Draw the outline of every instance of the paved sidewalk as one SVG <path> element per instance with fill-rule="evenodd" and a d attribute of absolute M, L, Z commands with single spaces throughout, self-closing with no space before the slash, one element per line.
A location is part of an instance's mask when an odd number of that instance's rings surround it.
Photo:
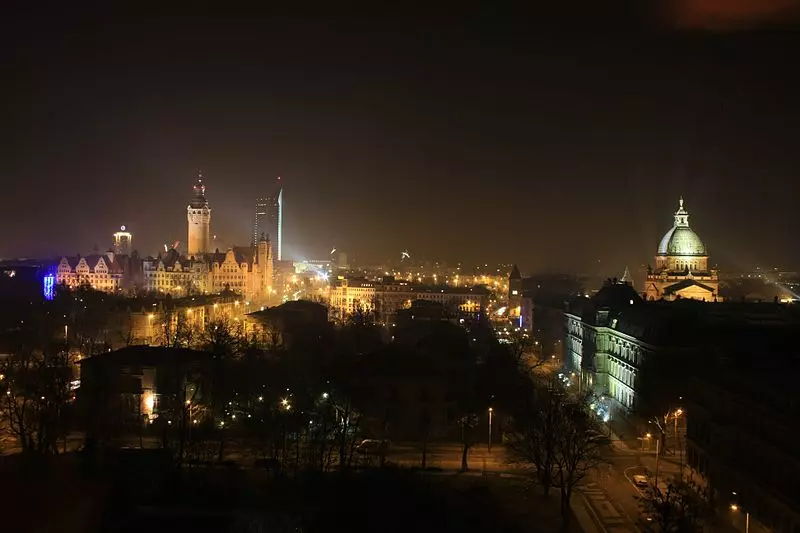
<path fill-rule="evenodd" d="M 606 491 L 594 483 L 588 483 L 580 488 L 579 486 L 576 496 L 582 500 L 583 506 L 583 513 L 590 514 L 591 524 L 581 522 L 582 527 L 586 533 L 596 532 L 617 533 L 635 533 L 639 531 L 622 510 L 609 497 Z M 580 523 L 581 517 L 573 501 L 573 508 Z"/>
<path fill-rule="evenodd" d="M 595 520 L 591 514 L 588 502 L 580 492 L 573 496 L 570 506 L 575 516 L 577 521 L 584 533 L 603 533 L 604 531 L 601 524 Z"/>

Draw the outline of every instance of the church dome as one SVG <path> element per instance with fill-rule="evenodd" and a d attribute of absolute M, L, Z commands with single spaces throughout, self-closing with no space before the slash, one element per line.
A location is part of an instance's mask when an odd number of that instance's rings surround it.
<path fill-rule="evenodd" d="M 662 256 L 707 256 L 707 251 L 705 245 L 697 234 L 689 227 L 688 218 L 688 213 L 683 206 L 683 199 L 681 198 L 679 202 L 679 208 L 675 215 L 675 221 L 673 226 L 663 237 L 658 247 L 657 255 Z"/>
<path fill-rule="evenodd" d="M 707 255 L 705 246 L 698 235 L 690 228 L 686 227 L 673 227 L 665 234 L 660 243 L 658 249 L 658 255 L 681 256 L 703 256 Z"/>

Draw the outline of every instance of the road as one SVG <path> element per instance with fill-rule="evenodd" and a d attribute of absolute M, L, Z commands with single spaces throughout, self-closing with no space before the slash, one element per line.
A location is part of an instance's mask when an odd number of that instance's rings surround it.
<path fill-rule="evenodd" d="M 507 463 L 504 445 L 493 445 L 492 452 L 488 451 L 486 444 L 471 447 L 468 456 L 468 465 L 470 470 L 507 471 L 513 467 Z M 428 447 L 426 462 L 427 467 L 451 470 L 461 468 L 462 447 L 457 444 L 433 444 Z M 392 445 L 387 456 L 388 461 L 407 467 L 421 467 L 422 451 L 420 445 L 412 444 L 397 443 Z"/>
<path fill-rule="evenodd" d="M 587 483 L 589 503 L 597 513 L 597 517 L 605 530 L 610 532 L 623 531 L 638 531 L 637 524 L 641 517 L 641 506 L 638 499 L 642 494 L 633 482 L 633 475 L 646 474 L 653 478 L 656 470 L 656 458 L 653 452 L 631 450 L 622 441 L 614 440 L 610 448 L 604 455 L 604 459 L 609 462 L 608 467 Z M 670 458 L 661 457 L 658 466 L 658 484 L 664 491 L 667 482 L 679 474 L 680 466 Z"/>
<path fill-rule="evenodd" d="M 584 526 L 587 533 L 601 532 L 616 533 L 639 531 L 635 525 L 640 513 L 639 504 L 636 498 L 640 495 L 632 480 L 633 475 L 655 470 L 655 458 L 652 452 L 631 451 L 619 441 L 614 441 L 604 455 L 609 464 L 590 476 L 574 496 L 574 500 L 584 507 L 595 526 L 594 531 Z M 519 468 L 508 462 L 504 445 L 494 444 L 490 453 L 485 443 L 471 447 L 468 458 L 469 469 L 475 473 L 482 472 L 509 475 L 520 474 Z M 458 471 L 461 466 L 461 447 L 458 443 L 444 444 L 429 444 L 426 463 L 428 467 L 449 471 Z M 422 452 L 420 445 L 408 443 L 393 443 L 385 460 L 406 467 L 421 467 Z M 235 461 L 250 468 L 256 456 L 231 441 L 227 447 L 226 459 Z M 677 473 L 679 467 L 673 463 L 662 460 L 659 466 L 659 478 L 664 479 Z M 70 451 L 78 449 L 82 444 L 82 437 L 76 434 L 68 439 L 67 446 Z M 144 439 L 143 445 L 148 448 L 160 447 L 158 439 L 152 437 Z M 20 451 L 6 448 L 3 452 L 7 454 Z M 131 446 L 138 446 L 140 440 L 136 439 Z"/>

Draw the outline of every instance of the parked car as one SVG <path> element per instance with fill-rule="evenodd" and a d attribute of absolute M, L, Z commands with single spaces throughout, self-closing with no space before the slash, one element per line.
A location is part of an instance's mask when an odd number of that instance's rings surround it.
<path fill-rule="evenodd" d="M 640 488 L 647 488 L 650 484 L 647 475 L 638 474 L 633 476 L 633 481 L 636 486 Z"/>
<path fill-rule="evenodd" d="M 389 446 L 389 440 L 369 439 L 363 439 L 355 448 L 355 452 L 365 455 L 383 455 L 387 453 Z"/>

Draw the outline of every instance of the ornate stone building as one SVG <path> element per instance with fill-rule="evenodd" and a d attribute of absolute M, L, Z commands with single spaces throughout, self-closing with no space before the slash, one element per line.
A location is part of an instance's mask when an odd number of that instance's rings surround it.
<path fill-rule="evenodd" d="M 379 282 L 358 278 L 344 278 L 331 283 L 328 294 L 329 309 L 331 318 L 343 319 L 359 310 L 374 312 L 377 321 L 388 322 L 399 310 L 409 308 L 415 300 L 421 300 L 438 303 L 456 312 L 475 315 L 483 312 L 488 304 L 488 291 L 482 287 L 429 286 L 388 279 Z"/>
<path fill-rule="evenodd" d="M 176 249 L 171 249 L 166 255 L 155 258 L 145 259 L 143 263 L 144 289 L 150 292 L 170 293 L 174 296 L 184 296 L 194 294 L 204 294 L 210 292 L 210 279 L 208 263 L 201 258 L 197 259 L 186 257 L 181 257 Z"/>
<path fill-rule="evenodd" d="M 706 247 L 700 238 L 689 226 L 689 214 L 684 208 L 684 202 L 682 196 L 679 201 L 679 207 L 674 216 L 674 225 L 663 237 L 658 247 L 655 268 L 648 267 L 644 293 L 646 300 L 672 300 L 684 298 L 708 301 L 721 301 L 718 293 L 719 283 L 718 271 L 714 268 L 709 268 L 709 258 Z"/>
<path fill-rule="evenodd" d="M 76 288 L 82 285 L 87 285 L 97 290 L 111 293 L 119 290 L 124 276 L 124 268 L 120 261 L 117 261 L 114 253 L 110 252 L 105 255 L 96 255 L 69 257 L 62 257 L 56 269 L 56 284 Z"/>
<path fill-rule="evenodd" d="M 270 241 L 263 234 L 256 248 L 246 247 L 236 247 L 224 252 L 218 252 L 189 257 L 181 256 L 173 249 L 162 257 L 145 259 L 143 267 L 144 273 L 144 288 L 148 291 L 172 294 L 177 297 L 199 294 L 219 293 L 228 290 L 241 294 L 247 300 L 266 304 L 274 293 L 273 286 L 272 250 Z"/>

